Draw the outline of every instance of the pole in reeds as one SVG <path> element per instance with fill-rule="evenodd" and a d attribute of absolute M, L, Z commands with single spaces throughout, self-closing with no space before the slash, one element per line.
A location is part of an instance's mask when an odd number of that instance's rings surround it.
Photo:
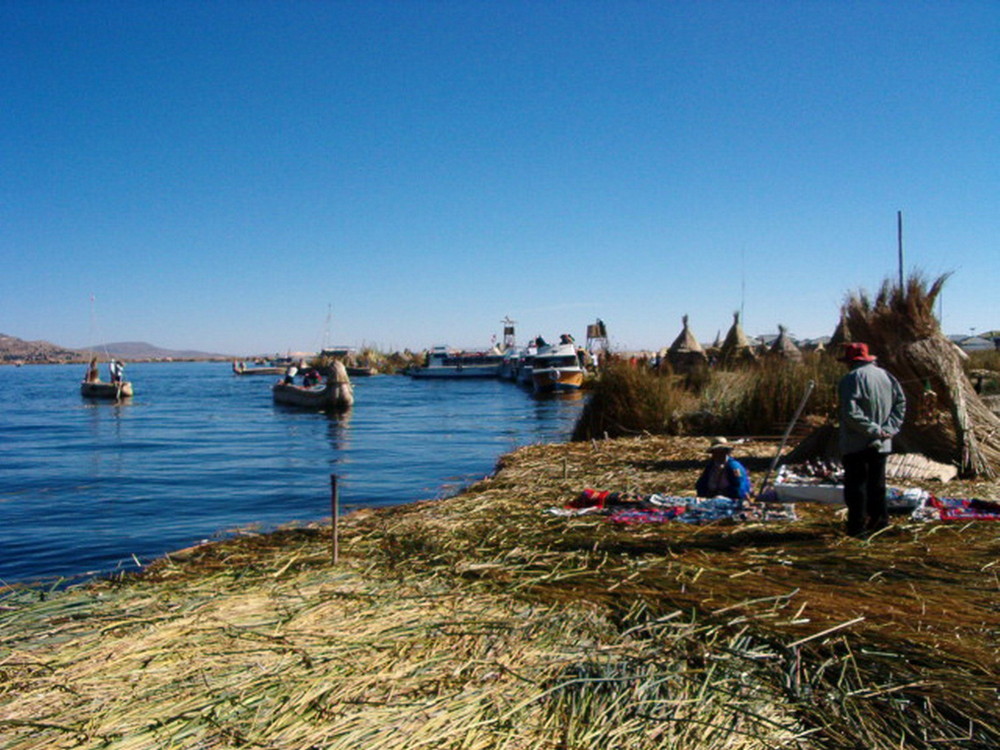
<path fill-rule="evenodd" d="M 904 264 L 903 241 L 903 227 L 902 212 L 897 210 L 897 227 L 898 249 L 899 283 L 900 293 L 902 294 L 904 287 Z"/>
<path fill-rule="evenodd" d="M 770 480 L 771 475 L 776 468 L 791 432 L 805 407 L 807 401 L 815 387 L 815 381 L 810 380 L 807 385 L 805 392 L 795 412 L 784 433 L 777 452 L 772 461 L 768 469 L 764 479 L 760 486 L 759 495 L 763 494 L 767 487 Z"/>
<path fill-rule="evenodd" d="M 330 474 L 331 486 L 331 550 L 332 564 L 337 565 L 339 556 L 339 495 L 338 480 L 335 474 Z"/>

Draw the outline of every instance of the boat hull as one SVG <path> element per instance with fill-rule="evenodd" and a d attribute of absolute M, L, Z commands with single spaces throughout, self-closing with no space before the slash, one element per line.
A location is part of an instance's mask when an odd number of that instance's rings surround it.
<path fill-rule="evenodd" d="M 531 381 L 533 389 L 536 393 L 546 393 L 577 390 L 582 387 L 584 379 L 584 370 L 580 365 L 575 346 L 568 341 L 554 345 L 539 346 L 532 361 L 531 372 Z"/>
<path fill-rule="evenodd" d="M 344 383 L 330 382 L 322 386 L 307 387 L 279 382 L 271 387 L 274 403 L 301 408 L 328 411 L 344 411 L 352 407 L 354 401 L 353 390 L 350 383 Z"/>
<path fill-rule="evenodd" d="M 113 383 L 101 381 L 81 381 L 81 395 L 86 398 L 118 400 L 131 397 L 133 396 L 133 388 L 131 382 L 125 381 L 118 383 Z"/>
<path fill-rule="evenodd" d="M 495 365 L 487 366 L 437 366 L 414 368 L 406 373 L 414 379 L 449 379 L 472 378 L 495 378 L 499 376 L 499 367 Z"/>
<path fill-rule="evenodd" d="M 584 371 L 577 369 L 562 369 L 555 368 L 551 369 L 533 370 L 531 374 L 534 392 L 539 393 L 546 393 L 577 390 L 582 387 L 584 379 Z"/>
<path fill-rule="evenodd" d="M 285 368 L 279 367 L 255 367 L 253 368 L 245 368 L 241 369 L 237 368 L 233 369 L 234 374 L 239 376 L 260 375 L 271 375 L 282 374 L 285 370 Z"/>
<path fill-rule="evenodd" d="M 408 376 L 418 379 L 499 378 L 504 356 L 495 350 L 490 352 L 472 352 L 452 350 L 444 346 L 437 346 L 430 352 L 423 366 L 409 368 L 406 372 Z"/>

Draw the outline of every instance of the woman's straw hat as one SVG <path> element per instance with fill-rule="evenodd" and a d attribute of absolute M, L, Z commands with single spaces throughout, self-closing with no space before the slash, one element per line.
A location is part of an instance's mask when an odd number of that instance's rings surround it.
<path fill-rule="evenodd" d="M 733 446 L 725 437 L 714 437 L 712 443 L 708 449 L 708 452 L 714 452 L 719 450 L 723 450 L 728 452 L 732 450 Z"/>

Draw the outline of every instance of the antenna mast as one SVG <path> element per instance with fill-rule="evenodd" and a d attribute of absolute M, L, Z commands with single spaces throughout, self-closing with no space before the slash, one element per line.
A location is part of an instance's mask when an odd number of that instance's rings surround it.
<path fill-rule="evenodd" d="M 904 286 L 904 262 L 903 239 L 903 227 L 902 212 L 897 210 L 897 227 L 898 249 L 899 283 L 900 292 L 902 293 Z"/>

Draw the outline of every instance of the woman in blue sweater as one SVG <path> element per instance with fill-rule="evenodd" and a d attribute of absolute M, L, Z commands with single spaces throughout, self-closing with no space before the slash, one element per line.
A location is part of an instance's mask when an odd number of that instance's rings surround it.
<path fill-rule="evenodd" d="M 750 494 L 751 486 L 749 475 L 745 467 L 731 455 L 732 446 L 724 437 L 714 438 L 709 450 L 711 457 L 696 485 L 697 496 L 706 498 L 722 496 L 741 501 L 746 499 Z"/>

